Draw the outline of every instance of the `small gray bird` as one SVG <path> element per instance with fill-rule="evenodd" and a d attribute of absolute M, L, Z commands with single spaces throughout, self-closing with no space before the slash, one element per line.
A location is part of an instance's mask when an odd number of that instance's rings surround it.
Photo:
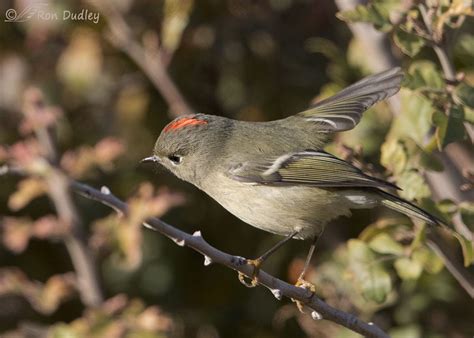
<path fill-rule="evenodd" d="M 193 184 L 205 192 L 233 214 L 250 225 L 269 232 L 287 237 L 256 260 L 247 260 L 255 268 L 251 287 L 256 285 L 259 267 L 264 260 L 291 238 L 302 239 L 312 239 L 312 244 L 298 283 L 304 284 L 304 276 L 314 250 L 316 242 L 328 222 L 340 216 L 351 216 L 351 209 L 371 208 L 382 205 L 433 224 L 440 223 L 437 219 L 417 206 L 384 190 L 398 188 L 392 184 L 370 176 L 343 160 L 323 150 L 332 133 L 350 130 L 358 124 L 364 111 L 376 103 L 398 92 L 403 74 L 398 67 L 363 79 L 329 98 L 322 100 L 304 111 L 284 119 L 267 122 L 245 122 L 212 115 L 199 114 L 176 118 L 163 129 L 155 145 L 153 155 L 142 161 L 159 163 L 180 178 Z"/>

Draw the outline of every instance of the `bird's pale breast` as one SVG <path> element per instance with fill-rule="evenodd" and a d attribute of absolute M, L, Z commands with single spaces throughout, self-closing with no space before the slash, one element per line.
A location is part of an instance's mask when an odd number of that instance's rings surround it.
<path fill-rule="evenodd" d="M 235 181 L 222 175 L 219 180 L 210 180 L 202 189 L 230 212 L 245 222 L 253 226 L 269 232 L 281 235 L 288 235 L 297 230 L 301 231 L 297 238 L 304 239 L 312 237 L 321 232 L 328 221 L 343 215 L 350 216 L 350 208 L 354 208 L 354 203 L 346 197 L 346 192 L 342 194 L 338 190 L 316 188 L 307 186 L 281 186 L 259 185 Z"/>

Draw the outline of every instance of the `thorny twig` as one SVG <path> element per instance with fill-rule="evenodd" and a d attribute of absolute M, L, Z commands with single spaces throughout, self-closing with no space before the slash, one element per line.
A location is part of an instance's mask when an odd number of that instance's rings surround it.
<path fill-rule="evenodd" d="M 258 276 L 259 284 L 267 288 L 279 299 L 283 296 L 297 300 L 303 303 L 309 308 L 315 311 L 325 319 L 332 321 L 354 331 L 369 337 L 389 337 L 381 329 L 372 323 L 365 323 L 353 315 L 334 308 L 330 306 L 317 297 L 310 291 L 287 283 L 261 270 Z M 176 228 L 164 222 L 157 218 L 150 218 L 144 224 L 146 227 L 159 232 L 174 241 L 177 245 L 189 247 L 205 256 L 206 264 L 213 263 L 218 263 L 249 276 L 253 274 L 253 268 L 245 263 L 245 259 L 241 257 L 231 255 L 217 249 L 206 242 L 199 231 L 191 235 Z M 111 194 L 105 194 L 100 191 L 89 186 L 78 182 L 72 182 L 71 185 L 73 190 L 87 198 L 92 199 L 105 204 L 111 207 L 118 212 L 127 213 L 127 204 Z"/>
<path fill-rule="evenodd" d="M 270 290 L 279 301 L 283 296 L 300 302 L 312 310 L 311 317 L 318 319 L 326 319 L 367 337 L 388 338 L 387 334 L 372 322 L 367 323 L 361 320 L 354 315 L 334 308 L 323 301 L 312 292 L 307 289 L 287 283 L 259 269 L 258 276 L 258 283 Z M 253 267 L 247 264 L 245 258 L 228 254 L 212 246 L 204 240 L 199 230 L 191 235 L 157 218 L 153 217 L 146 220 L 143 225 L 148 228 L 162 234 L 180 246 L 186 246 L 202 254 L 205 258 L 204 262 L 205 266 L 215 263 L 221 264 L 250 277 L 253 273 Z M 98 190 L 81 182 L 69 180 L 69 185 L 73 191 L 86 198 L 97 201 L 108 206 L 121 215 L 126 215 L 128 211 L 128 204 L 115 196 L 107 189 Z M 0 168 L 0 175 L 11 174 L 23 176 L 29 174 L 18 167 L 5 165 Z"/>

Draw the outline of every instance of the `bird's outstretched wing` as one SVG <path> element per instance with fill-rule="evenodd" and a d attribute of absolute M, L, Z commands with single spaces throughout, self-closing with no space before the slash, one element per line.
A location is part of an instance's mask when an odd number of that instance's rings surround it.
<path fill-rule="evenodd" d="M 403 77 L 401 69 L 397 67 L 365 78 L 346 88 L 333 96 L 316 103 L 308 109 L 295 115 L 294 117 L 303 118 L 309 121 L 317 123 L 321 131 L 326 132 L 333 132 L 349 130 L 355 127 L 359 122 L 362 116 L 363 112 L 376 103 L 395 94 L 400 88 L 400 83 Z"/>
<path fill-rule="evenodd" d="M 227 173 L 229 177 L 237 181 L 267 185 L 306 185 L 318 187 L 373 187 L 398 189 L 398 187 L 388 182 L 366 175 L 362 171 L 343 160 L 323 151 L 311 151 L 313 150 L 286 154 L 279 157 L 262 158 L 256 161 L 240 163 L 235 164 L 229 169 Z"/>

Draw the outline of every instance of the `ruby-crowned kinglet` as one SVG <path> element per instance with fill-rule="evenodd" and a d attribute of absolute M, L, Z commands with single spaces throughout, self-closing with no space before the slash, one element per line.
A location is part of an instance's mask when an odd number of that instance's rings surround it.
<path fill-rule="evenodd" d="M 330 135 L 335 132 L 345 131 L 354 128 L 360 120 L 364 111 L 377 102 L 398 92 L 403 75 L 399 67 L 365 78 L 331 97 L 321 101 L 304 111 L 284 119 L 267 122 L 246 122 L 210 115 L 199 114 L 176 118 L 163 129 L 155 145 L 153 155 L 143 160 L 156 162 L 164 166 L 180 178 L 193 184 L 204 191 L 237 217 L 255 227 L 273 233 L 299 239 L 314 239 L 319 237 L 328 222 L 342 215 L 349 216 L 352 209 L 371 208 L 382 205 L 433 224 L 440 222 L 435 217 L 413 204 L 384 190 L 398 188 L 392 184 L 370 176 L 343 160 L 322 150 Z M 254 263 L 258 266 L 278 245 Z M 314 249 L 313 245 L 308 256 L 306 268 Z"/>

